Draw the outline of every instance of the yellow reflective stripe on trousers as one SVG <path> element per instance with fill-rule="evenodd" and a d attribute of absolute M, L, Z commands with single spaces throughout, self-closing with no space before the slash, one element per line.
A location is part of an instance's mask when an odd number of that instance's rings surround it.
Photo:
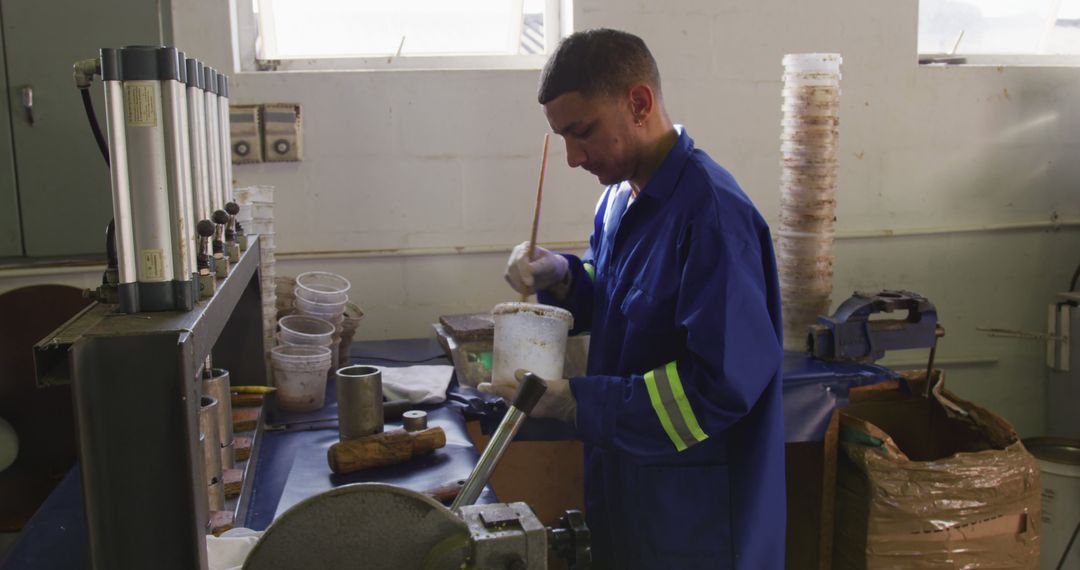
<path fill-rule="evenodd" d="M 590 263 L 584 263 L 583 265 L 584 269 L 589 276 L 592 281 L 595 281 L 595 274 L 596 270 L 594 265 Z"/>
<path fill-rule="evenodd" d="M 644 377 L 651 403 L 666 433 L 678 450 L 682 451 L 695 444 L 705 440 L 708 436 L 703 432 L 687 400 L 675 362 L 671 362 L 666 365 L 646 373 Z"/>

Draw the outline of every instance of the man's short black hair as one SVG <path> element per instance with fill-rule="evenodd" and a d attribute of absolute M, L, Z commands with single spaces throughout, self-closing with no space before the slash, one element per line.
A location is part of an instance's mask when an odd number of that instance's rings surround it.
<path fill-rule="evenodd" d="M 630 33 L 611 29 L 594 29 L 574 33 L 561 41 L 555 52 L 549 59 L 542 72 L 538 97 L 539 102 L 543 105 L 568 92 L 578 92 L 584 96 L 617 94 L 637 83 L 648 83 L 656 92 L 660 93 L 660 75 L 655 60 L 642 39 Z"/>

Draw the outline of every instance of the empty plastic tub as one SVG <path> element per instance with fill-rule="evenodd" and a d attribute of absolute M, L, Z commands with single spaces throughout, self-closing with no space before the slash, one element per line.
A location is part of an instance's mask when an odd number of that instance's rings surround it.
<path fill-rule="evenodd" d="M 297 276 L 296 281 L 298 287 L 307 290 L 312 293 L 324 293 L 334 294 L 347 293 L 351 287 L 351 283 L 345 278 L 339 275 L 329 272 L 316 271 L 303 273 Z M 334 299 L 324 299 L 323 302 L 330 302 Z"/>
<path fill-rule="evenodd" d="M 275 347 L 271 350 L 271 360 L 275 385 L 277 389 L 276 400 L 279 409 L 289 411 L 313 411 L 322 408 L 325 402 L 327 374 L 331 366 L 332 351 L 328 347 L 320 346 L 283 345 Z"/>
<path fill-rule="evenodd" d="M 323 319 L 328 321 L 336 319 L 339 316 L 343 315 L 343 307 L 340 313 L 336 311 L 320 312 L 309 307 L 303 307 L 301 304 L 299 299 L 294 299 L 293 304 L 297 314 L 305 315 Z"/>
<path fill-rule="evenodd" d="M 348 300 L 348 293 L 343 291 L 341 292 L 329 292 L 315 291 L 298 286 L 294 286 L 292 290 L 294 297 L 303 299 L 314 303 L 337 304 L 344 305 Z"/>
<path fill-rule="evenodd" d="M 345 299 L 339 302 L 323 302 L 313 301 L 303 298 L 301 293 L 304 289 L 300 289 L 297 293 L 294 299 L 294 306 L 302 312 L 315 315 L 339 315 L 344 313 L 346 303 Z"/>
<path fill-rule="evenodd" d="M 283 317 L 278 323 L 284 339 L 291 344 L 322 345 L 332 338 L 335 331 L 334 324 L 326 320 L 308 315 L 291 315 Z"/>

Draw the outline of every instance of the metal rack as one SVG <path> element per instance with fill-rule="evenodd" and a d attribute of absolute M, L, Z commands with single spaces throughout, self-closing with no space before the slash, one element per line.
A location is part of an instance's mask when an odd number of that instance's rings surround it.
<path fill-rule="evenodd" d="M 207 499 L 197 421 L 200 391 L 197 375 L 207 356 L 212 354 L 215 366 L 229 369 L 236 384 L 266 384 L 262 326 L 259 240 L 252 237 L 248 248 L 226 278 L 217 280 L 217 295 L 188 312 L 121 314 L 115 305 L 93 304 L 35 345 L 35 366 L 39 384 L 72 382 L 75 402 L 90 560 L 92 568 L 206 568 Z M 244 494 L 250 493 L 250 481 L 244 480 Z"/>

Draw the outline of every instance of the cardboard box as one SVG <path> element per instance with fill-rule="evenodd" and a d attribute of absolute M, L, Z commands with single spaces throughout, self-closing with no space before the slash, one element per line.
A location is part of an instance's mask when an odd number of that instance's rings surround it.
<path fill-rule="evenodd" d="M 943 389 L 939 380 L 929 398 L 922 397 L 926 374 L 905 374 L 907 381 L 891 382 L 852 394 L 852 403 L 840 413 L 840 451 L 838 456 L 834 546 L 834 567 L 843 569 L 912 568 L 972 569 L 1039 568 L 1040 485 L 1038 464 L 1022 445 L 1012 426 L 1002 418 Z"/>

